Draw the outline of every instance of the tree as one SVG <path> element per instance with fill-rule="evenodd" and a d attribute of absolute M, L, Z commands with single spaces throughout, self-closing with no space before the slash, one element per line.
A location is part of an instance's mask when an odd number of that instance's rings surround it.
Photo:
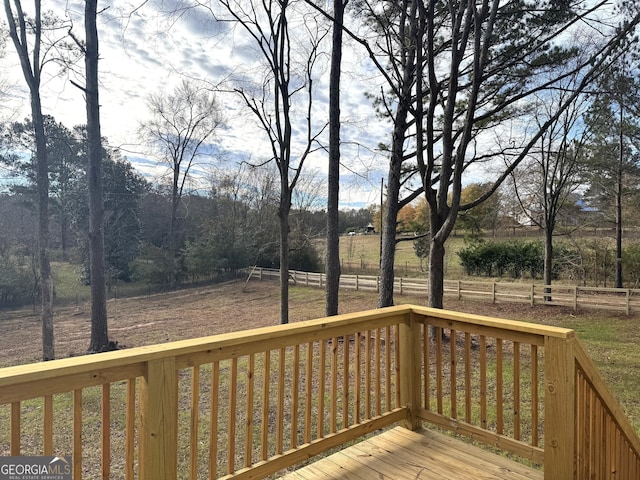
<path fill-rule="evenodd" d="M 60 231 L 60 247 L 65 260 L 71 241 L 70 218 L 72 214 L 71 199 L 71 192 L 78 179 L 81 168 L 81 145 L 73 132 L 50 116 L 46 114 L 43 118 L 49 168 L 49 198 L 52 217 L 57 220 Z M 22 122 L 14 122 L 8 126 L 6 141 L 9 145 L 7 154 L 3 155 L 0 161 L 7 166 L 16 181 L 10 185 L 10 190 L 15 193 L 20 193 L 29 198 L 31 207 L 37 210 L 37 169 L 33 154 L 29 156 L 15 153 L 17 150 L 25 152 L 35 152 L 35 143 L 33 123 L 30 119 Z"/>
<path fill-rule="evenodd" d="M 591 149 L 592 165 L 587 195 L 593 207 L 613 218 L 616 234 L 616 263 L 615 284 L 616 288 L 622 288 L 623 284 L 622 242 L 623 238 L 623 209 L 625 198 L 638 192 L 638 179 L 640 179 L 640 124 L 638 120 L 640 112 L 640 104 L 638 100 L 638 81 L 637 68 L 624 56 L 612 63 L 609 70 L 604 74 L 599 82 L 587 120 L 596 135 Z"/>
<path fill-rule="evenodd" d="M 187 240 L 186 261 L 188 271 L 197 275 L 205 275 L 224 274 L 256 263 L 256 259 L 269 251 L 274 253 L 277 260 L 277 218 L 276 213 L 277 203 L 275 194 L 262 189 L 263 175 L 268 172 L 250 167 L 246 164 L 240 164 L 235 171 L 211 171 L 208 179 L 210 184 L 209 193 L 206 199 L 208 207 L 206 213 Z"/>
<path fill-rule="evenodd" d="M 141 212 L 140 203 L 142 195 L 149 190 L 149 184 L 139 175 L 128 161 L 120 157 L 117 151 L 103 148 L 103 169 L 105 225 L 104 231 L 105 259 L 106 274 L 108 282 L 114 280 L 129 281 L 131 276 L 131 265 L 138 253 L 141 239 Z M 85 175 L 81 176 L 74 189 L 72 206 L 73 216 L 73 224 L 78 234 L 84 241 L 81 245 L 85 257 L 86 269 L 89 274 L 87 280 L 91 282 L 90 276 L 91 264 L 89 257 L 89 230 L 88 186 L 85 161 L 83 168 Z M 76 132 L 84 138 L 84 129 L 76 127 Z M 103 144 L 109 144 L 103 138 Z"/>
<path fill-rule="evenodd" d="M 280 226 L 280 323 L 288 323 L 289 235 L 292 194 L 300 178 L 305 161 L 314 150 L 317 139 L 324 129 L 324 125 L 315 128 L 312 121 L 314 90 L 314 69 L 318 60 L 320 43 L 327 33 L 317 18 L 302 11 L 302 2 L 286 0 L 245 1 L 239 0 L 220 0 L 230 17 L 228 20 L 236 22 L 244 29 L 256 47 L 266 69 L 265 77 L 254 91 L 238 85 L 235 90 L 254 117 L 267 138 L 270 148 L 270 158 L 266 161 L 273 161 L 277 165 L 280 183 L 278 215 Z"/>
<path fill-rule="evenodd" d="M 36 148 L 36 153 L 38 196 L 38 252 L 41 288 L 41 317 L 42 327 L 43 361 L 55 359 L 53 320 L 53 287 L 49 251 L 49 191 L 48 158 L 40 89 L 42 70 L 47 60 L 47 54 L 51 51 L 44 45 L 43 38 L 45 31 L 40 0 L 34 0 L 34 15 L 32 20 L 28 20 L 23 10 L 21 0 L 4 0 L 5 11 L 11 39 L 19 58 L 23 76 L 29 90 L 31 112 Z M 56 23 L 51 24 L 52 30 L 56 30 Z"/>
<path fill-rule="evenodd" d="M 483 230 L 495 229 L 498 220 L 500 203 L 500 196 L 497 191 L 488 199 L 479 205 L 471 209 L 461 212 L 456 223 L 456 227 L 465 230 L 467 234 L 473 237 L 481 234 Z M 490 189 L 492 185 L 489 183 L 471 183 L 462 188 L 461 195 L 461 203 L 466 204 L 470 203 L 481 197 L 484 193 Z"/>
<path fill-rule="evenodd" d="M 421 236 L 414 240 L 413 244 L 414 250 L 415 255 L 419 258 L 420 262 L 420 271 L 423 271 L 423 262 L 425 258 L 428 258 L 429 254 L 429 248 L 430 244 L 429 239 L 425 236 Z"/>
<path fill-rule="evenodd" d="M 442 308 L 443 294 L 445 242 L 453 230 L 459 212 L 474 208 L 491 195 L 538 141 L 548 124 L 537 130 L 529 131 L 517 121 L 523 118 L 533 94 L 556 87 L 563 78 L 578 74 L 581 82 L 554 115 L 559 116 L 592 80 L 634 29 L 640 18 L 637 11 L 631 12 L 620 27 L 610 26 L 605 39 L 597 41 L 589 56 L 570 70 L 557 71 L 584 46 L 583 38 L 577 38 L 579 25 L 600 13 L 606 6 L 606 1 L 594 5 L 585 1 L 568 4 L 553 2 L 541 5 L 535 1 L 502 2 L 498 0 L 460 2 L 446 1 L 376 4 L 370 16 L 377 29 L 387 32 L 387 25 L 398 26 L 393 35 L 380 39 L 374 48 L 363 41 L 382 75 L 387 79 L 390 100 L 383 104 L 394 107 L 392 142 L 384 226 L 383 252 L 379 307 L 393 303 L 393 260 L 399 188 L 403 172 L 418 171 L 430 214 L 429 302 L 432 307 Z M 477 165 L 499 156 L 507 159 L 508 163 L 483 196 L 468 204 L 461 204 L 462 179 Z M 507 143 L 501 143 L 499 139 L 516 130 Z M 567 42 L 568 34 L 574 34 L 575 48 Z M 496 141 L 487 141 L 494 132 L 498 133 Z M 387 62 L 376 61 L 378 52 Z M 414 167 L 404 161 L 415 158 Z"/>
<path fill-rule="evenodd" d="M 141 125 L 141 133 L 151 146 L 155 148 L 164 163 L 168 164 L 171 178 L 171 208 L 168 241 L 168 251 L 170 262 L 170 287 L 175 286 L 177 279 L 177 263 L 179 220 L 178 215 L 181 199 L 198 157 L 212 153 L 208 143 L 214 138 L 216 132 L 222 125 L 221 107 L 214 95 L 205 89 L 185 80 L 168 97 L 161 93 L 149 96 L 148 105 L 152 118 Z"/>
<path fill-rule="evenodd" d="M 397 232 L 402 233 L 414 233 L 416 230 L 416 226 L 414 222 L 416 215 L 416 208 L 413 204 L 408 204 L 403 207 L 397 214 Z"/>
<path fill-rule="evenodd" d="M 582 116 L 585 111 L 585 98 L 576 99 L 559 117 L 555 118 L 555 112 L 572 90 L 569 86 L 541 98 L 536 102 L 534 116 L 537 128 L 541 128 L 550 118 L 554 118 L 540 137 L 538 146 L 532 148 L 529 158 L 522 162 L 521 171 L 513 173 L 514 190 L 522 211 L 532 222 L 544 231 L 544 285 L 551 285 L 553 276 L 553 238 L 562 214 L 571 210 L 577 189 L 581 187 L 585 165 L 585 149 L 592 135 L 582 122 Z M 541 214 L 533 214 L 535 207 L 539 208 Z M 551 300 L 548 294 L 545 299 Z"/>
<path fill-rule="evenodd" d="M 89 240 L 91 291 L 91 331 L 88 352 L 99 352 L 110 348 L 109 342 L 106 297 L 106 281 L 104 243 L 104 211 L 102 153 L 99 94 L 99 76 L 98 69 L 99 51 L 97 25 L 97 0 L 86 0 L 84 20 L 85 30 L 85 44 L 80 46 L 84 52 L 86 80 L 85 87 L 80 87 L 85 97 L 87 121 L 88 185 L 89 219 Z"/>
<path fill-rule="evenodd" d="M 0 307 L 5 308 L 17 308 L 31 303 L 35 305 L 38 296 L 39 282 L 37 251 L 37 213 L 21 194 L 0 194 L 0 210 L 2 214 L 0 218 L 0 283 Z"/>
<path fill-rule="evenodd" d="M 439 78 L 436 66 L 437 41 L 443 33 L 431 14 L 427 14 L 427 79 L 425 91 L 429 91 L 429 103 L 426 111 L 427 133 L 424 143 L 427 147 L 426 161 L 418 154 L 418 162 L 431 212 L 430 306 L 442 308 L 444 243 L 448 237 L 459 212 L 475 207 L 491 195 L 540 140 L 555 120 L 559 119 L 586 87 L 590 84 L 640 20 L 636 11 L 630 23 L 619 29 L 611 28 L 607 37 L 596 42 L 597 48 L 585 55 L 575 58 L 582 40 L 577 31 L 577 25 L 604 8 L 605 2 L 593 6 L 585 2 L 560 6 L 553 4 L 539 6 L 538 2 L 522 2 L 516 5 L 490 1 L 477 10 L 474 1 L 464 10 L 452 10 L 459 16 L 448 25 L 453 43 L 443 49 L 450 61 L 450 69 L 445 78 Z M 508 167 L 493 183 L 493 187 L 479 199 L 464 206 L 460 199 L 463 176 L 470 166 L 496 154 L 494 149 L 479 150 L 477 140 L 488 128 L 496 129 L 514 124 L 515 116 L 525 114 L 535 94 L 563 87 L 566 78 L 579 78 L 546 121 L 530 131 L 521 131 L 514 139 L 517 148 L 499 142 L 499 153 L 507 160 Z M 575 47 L 563 37 L 566 30 L 574 34 Z M 522 29 L 513 29 L 514 20 L 522 25 Z M 570 69 L 563 67 L 573 58 Z M 518 106 L 525 104 L 524 113 Z"/>
<path fill-rule="evenodd" d="M 330 73 L 329 112 L 329 153 L 327 209 L 327 240 L 325 273 L 326 271 L 326 315 L 329 316 L 338 314 L 340 272 L 339 239 L 339 215 L 338 211 L 339 197 L 340 143 L 340 73 L 342 54 L 342 32 L 344 16 L 344 10 L 347 2 L 342 0 L 334 0 L 333 7 L 332 46 L 332 52 Z"/>
<path fill-rule="evenodd" d="M 381 270 L 381 277 L 378 307 L 393 305 L 394 269 L 396 242 L 397 218 L 402 208 L 420 195 L 422 188 L 408 188 L 416 168 L 405 167 L 412 155 L 407 150 L 407 144 L 412 136 L 410 129 L 413 123 L 410 115 L 415 101 L 416 71 L 418 56 L 417 42 L 422 36 L 418 19 L 418 2 L 407 0 L 400 2 L 384 2 L 380 5 L 366 3 L 365 14 L 370 19 L 374 32 L 380 37 L 375 50 L 365 41 L 361 40 L 385 81 L 388 89 L 377 98 L 377 104 L 381 114 L 392 121 L 391 145 L 382 148 L 389 151 L 389 164 L 387 176 L 386 199 L 380 218 L 381 250 L 380 266 Z M 409 190 L 403 198 L 402 193 L 403 187 Z"/>

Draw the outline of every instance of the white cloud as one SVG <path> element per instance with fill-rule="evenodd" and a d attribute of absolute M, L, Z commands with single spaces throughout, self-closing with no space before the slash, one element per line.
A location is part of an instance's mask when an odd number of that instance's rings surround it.
<path fill-rule="evenodd" d="M 130 156 L 137 168 L 147 176 L 159 171 L 151 163 L 143 162 L 145 147 L 139 144 L 138 125 L 148 116 L 144 98 L 151 93 L 170 92 L 184 76 L 205 80 L 213 84 L 232 81 L 238 86 L 254 80 L 263 70 L 256 47 L 239 27 L 233 28 L 231 24 L 216 21 L 204 8 L 194 9 L 179 0 L 153 0 L 144 4 L 123 0 L 115 0 L 99 17 L 101 102 L 101 117 L 102 133 L 113 146 L 121 147 L 124 154 Z M 345 143 L 343 161 L 347 167 L 343 171 L 345 182 L 341 190 L 341 201 L 371 203 L 371 189 L 379 180 L 378 160 L 385 160 L 370 152 L 379 142 L 388 141 L 388 127 L 377 120 L 365 92 L 377 89 L 370 81 L 372 69 L 351 44 L 344 51 L 342 102 L 342 138 Z M 219 94 L 220 103 L 224 106 L 227 126 L 216 139 L 229 158 L 252 159 L 257 162 L 270 157 L 271 153 L 264 134 L 239 102 L 237 96 Z M 70 80 L 83 81 L 69 73 L 60 76 L 54 69 L 46 70 L 42 90 L 44 110 L 69 127 L 86 122 L 84 101 L 80 90 L 70 84 Z M 317 79 L 314 111 L 316 129 L 328 120 L 328 53 L 322 59 L 322 77 Z M 78 36 L 83 37 L 82 17 L 84 13 L 84 2 L 73 0 L 57 0 L 51 3 L 57 14 L 72 19 Z M 24 84 L 15 54 L 10 43 L 3 63 L 14 81 Z M 308 167 L 321 172 L 326 172 L 326 156 L 325 152 L 313 154 Z M 21 107 L 22 118 L 29 115 L 27 95 L 23 89 L 13 100 L 13 104 Z M 371 181 L 364 179 L 372 169 L 375 178 Z M 301 110 L 299 120 L 304 119 L 305 112 Z M 327 143 L 326 131 L 321 140 Z M 330 34 L 326 40 L 329 49 Z"/>

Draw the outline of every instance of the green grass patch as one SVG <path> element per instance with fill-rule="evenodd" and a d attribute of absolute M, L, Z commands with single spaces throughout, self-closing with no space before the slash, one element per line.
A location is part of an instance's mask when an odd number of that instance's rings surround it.
<path fill-rule="evenodd" d="M 62 301 L 68 301 L 76 299 L 83 301 L 90 297 L 90 287 L 83 284 L 80 279 L 82 266 L 70 263 L 56 262 L 52 264 L 52 269 L 54 280 L 54 286 L 56 299 Z"/>

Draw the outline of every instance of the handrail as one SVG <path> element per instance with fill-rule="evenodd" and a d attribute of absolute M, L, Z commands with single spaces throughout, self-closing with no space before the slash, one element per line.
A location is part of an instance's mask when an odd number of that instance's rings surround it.
<path fill-rule="evenodd" d="M 520 322 L 487 318 L 482 316 L 440 311 L 423 307 L 412 307 L 417 322 L 421 324 L 421 352 L 423 365 L 420 408 L 418 414 L 421 419 L 528 459 L 540 465 L 545 464 L 545 470 L 554 471 L 558 466 L 546 462 L 546 439 L 558 431 L 551 423 L 558 421 L 552 414 L 549 418 L 544 397 L 545 382 L 556 382 L 552 362 L 547 362 L 545 357 L 550 344 L 566 344 L 573 334 L 572 330 Z"/>
<path fill-rule="evenodd" d="M 122 472 L 122 478 L 135 478 L 136 463 L 140 479 L 176 478 L 176 471 L 190 470 L 191 479 L 205 476 L 243 478 L 259 478 L 388 425 L 402 421 L 407 415 L 397 379 L 402 373 L 399 344 L 400 331 L 411 311 L 407 306 L 365 312 L 177 342 L 0 369 L 0 404 L 7 408 L 0 416 L 10 429 L 0 428 L 0 454 L 51 454 L 60 450 L 73 453 L 75 480 L 85 471 L 88 478 L 114 477 L 113 471 Z M 55 426 L 70 423 L 69 442 L 59 441 Z M 44 425 L 44 435 L 37 439 L 39 433 L 24 432 L 26 424 Z M 123 443 L 112 445 L 114 435 L 126 438 Z M 97 459 L 89 454 L 102 443 Z M 125 425 L 120 432 L 112 431 L 112 424 Z M 346 381 L 357 371 L 357 383 Z M 197 448 L 201 443 L 209 443 L 205 450 Z"/>
<path fill-rule="evenodd" d="M 617 473 L 617 478 L 640 478 L 640 439 L 624 414 L 624 411 L 609 389 L 597 368 L 588 355 L 583 345 L 578 341 L 575 348 L 576 376 L 576 406 L 577 412 L 575 419 L 577 471 L 585 478 L 608 478 L 613 472 Z"/>
<path fill-rule="evenodd" d="M 640 441 L 572 330 L 408 305 L 387 308 L 94 355 L 0 369 L 0 454 L 73 454 L 74 480 L 85 478 L 174 479 L 180 471 L 190 478 L 261 478 L 393 423 L 402 422 L 409 428 L 416 428 L 426 421 L 544 465 L 545 479 L 583 478 L 585 472 L 605 478 L 604 472 L 616 471 L 624 478 L 640 477 Z"/>

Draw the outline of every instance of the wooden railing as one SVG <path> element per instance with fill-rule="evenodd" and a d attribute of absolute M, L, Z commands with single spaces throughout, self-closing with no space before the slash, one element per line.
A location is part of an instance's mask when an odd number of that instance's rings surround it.
<path fill-rule="evenodd" d="M 578 478 L 599 478 L 636 479 L 640 478 L 640 444 L 637 433 L 626 420 L 623 410 L 609 391 L 604 381 L 582 345 L 577 342 L 575 350 L 576 357 L 575 386 L 576 404 L 575 419 L 575 455 Z"/>
<path fill-rule="evenodd" d="M 543 466 L 546 479 L 585 478 L 609 478 L 615 470 L 620 478 L 640 478 L 640 442 L 571 330 L 534 325 L 413 306 L 400 306 L 348 315 L 37 364 L 0 369 L 0 455 L 73 455 L 74 479 L 262 478 L 394 423 L 401 422 L 411 429 L 425 422 L 449 429 Z"/>
<path fill-rule="evenodd" d="M 576 311 L 580 309 L 593 310 L 604 310 L 627 313 L 640 312 L 640 289 L 592 287 L 559 284 L 549 285 L 508 282 L 444 280 L 444 294 L 448 297 L 454 297 L 460 300 L 476 300 L 495 303 L 519 303 L 524 304 L 568 307 Z M 348 275 L 342 274 L 340 278 L 340 288 L 347 290 L 379 291 L 380 277 L 371 275 Z M 428 278 L 396 277 L 394 283 L 394 293 L 407 294 L 428 295 Z M 299 285 L 322 288 L 326 283 L 326 275 L 323 273 L 296 271 L 291 270 L 289 274 L 292 282 Z M 246 271 L 250 278 L 265 280 L 279 280 L 279 270 L 256 267 Z"/>

